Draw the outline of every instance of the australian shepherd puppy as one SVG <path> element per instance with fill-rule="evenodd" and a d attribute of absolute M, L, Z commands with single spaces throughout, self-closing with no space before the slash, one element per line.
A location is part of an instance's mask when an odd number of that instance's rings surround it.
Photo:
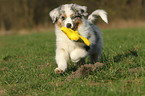
<path fill-rule="evenodd" d="M 96 62 L 98 61 L 98 57 L 102 56 L 101 55 L 101 50 L 103 45 L 103 41 L 100 29 L 95 25 L 93 24 L 93 20 L 94 22 L 99 15 L 102 19 L 104 21 L 107 23 L 108 23 L 107 17 L 107 13 L 103 10 L 95 10 L 92 14 L 88 16 L 88 20 L 84 17 L 88 15 L 87 11 L 87 7 L 86 6 L 82 6 L 75 4 L 66 4 L 54 9 L 50 12 L 50 16 L 53 22 L 54 24 L 55 22 L 56 43 L 56 62 L 58 66 L 55 70 L 56 73 L 64 73 L 67 68 L 67 61 L 69 61 L 69 57 L 73 62 L 81 63 L 80 62 L 84 60 L 85 57 L 89 55 L 90 57 L 90 61 L 91 63 Z M 85 37 L 86 38 L 90 41 L 90 46 L 88 46 L 83 43 L 74 41 L 69 39 L 60 29 L 63 26 L 69 28 L 70 28 L 73 30 L 77 30 L 81 36 Z"/>

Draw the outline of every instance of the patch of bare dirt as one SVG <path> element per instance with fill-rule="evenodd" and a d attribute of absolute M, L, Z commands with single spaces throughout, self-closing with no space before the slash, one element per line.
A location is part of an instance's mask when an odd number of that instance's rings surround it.
<path fill-rule="evenodd" d="M 6 94 L 5 90 L 0 90 L 0 96 L 2 96 L 6 95 Z"/>
<path fill-rule="evenodd" d="M 72 72 L 72 74 L 66 78 L 66 81 L 71 80 L 73 79 L 82 77 L 88 75 L 89 72 L 93 72 L 98 69 L 101 69 L 105 64 L 97 62 L 94 64 L 85 64 L 80 66 L 82 67 L 78 68 L 79 69 L 74 72 Z"/>
<path fill-rule="evenodd" d="M 139 68 L 141 67 L 136 67 L 138 68 L 132 68 L 128 70 L 130 72 L 128 73 L 134 74 L 142 70 L 145 70 L 145 67 Z"/>

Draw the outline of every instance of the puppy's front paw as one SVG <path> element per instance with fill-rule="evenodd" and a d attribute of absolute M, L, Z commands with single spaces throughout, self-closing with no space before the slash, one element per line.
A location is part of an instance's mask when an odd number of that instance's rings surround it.
<path fill-rule="evenodd" d="M 76 63 L 80 61 L 80 59 L 72 59 L 72 62 Z"/>
<path fill-rule="evenodd" d="M 62 69 L 58 68 L 56 68 L 55 70 L 55 74 L 56 73 L 60 74 L 64 72 Z"/>

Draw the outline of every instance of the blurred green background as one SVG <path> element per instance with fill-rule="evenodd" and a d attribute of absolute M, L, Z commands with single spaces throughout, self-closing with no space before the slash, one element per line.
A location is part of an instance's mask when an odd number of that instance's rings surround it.
<path fill-rule="evenodd" d="M 145 26 L 145 22 L 144 24 L 145 18 L 145 10 L 144 12 L 145 6 L 145 0 L 88 0 L 90 1 L 86 0 L 0 0 L 0 33 L 11 32 L 15 32 L 11 30 L 31 29 L 37 29 L 35 30 L 44 29 L 51 29 L 53 25 L 52 26 L 52 22 L 49 16 L 49 12 L 53 9 L 63 4 L 70 3 L 75 3 L 81 5 L 87 6 L 88 8 L 88 12 L 89 14 L 93 11 L 97 9 L 103 9 L 107 11 L 108 13 L 109 23 L 108 25 L 103 22 L 99 19 L 98 24 L 99 25 L 105 28 L 125 27 L 127 27 L 132 26 L 130 27 L 139 26 Z"/>

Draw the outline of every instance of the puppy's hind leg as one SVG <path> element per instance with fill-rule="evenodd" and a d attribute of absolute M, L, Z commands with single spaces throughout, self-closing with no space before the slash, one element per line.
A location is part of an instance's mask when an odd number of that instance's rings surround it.
<path fill-rule="evenodd" d="M 103 39 L 101 38 L 101 34 L 95 46 L 93 46 L 93 48 L 90 53 L 91 53 L 90 56 L 90 63 L 94 63 L 98 62 L 99 58 L 101 57 L 101 53 L 103 44 Z"/>
<path fill-rule="evenodd" d="M 90 63 L 93 64 L 96 62 L 98 62 L 98 53 L 94 53 L 90 55 Z"/>
<path fill-rule="evenodd" d="M 92 54 L 90 54 L 90 63 L 94 64 L 94 63 L 98 62 L 99 58 L 101 57 L 102 45 L 99 45 L 99 47 L 95 46 L 97 47 L 94 47 L 94 51 L 93 49 Z"/>
<path fill-rule="evenodd" d="M 69 58 L 68 54 L 65 49 L 61 48 L 57 48 L 56 51 L 56 59 L 55 57 L 56 61 L 56 62 L 58 66 L 59 67 L 55 69 L 55 73 L 62 73 L 66 70 L 67 66 L 67 62 Z"/>

